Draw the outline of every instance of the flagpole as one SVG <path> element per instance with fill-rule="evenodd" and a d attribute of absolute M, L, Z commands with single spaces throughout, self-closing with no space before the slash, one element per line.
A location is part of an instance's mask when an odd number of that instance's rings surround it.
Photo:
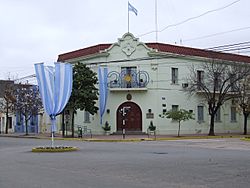
<path fill-rule="evenodd" d="M 158 42 L 158 23 L 157 10 L 157 0 L 155 0 L 155 26 L 156 38 L 156 42 Z"/>
<path fill-rule="evenodd" d="M 129 32 L 129 0 L 128 3 L 128 9 L 127 7 L 128 15 L 128 34 Z"/>

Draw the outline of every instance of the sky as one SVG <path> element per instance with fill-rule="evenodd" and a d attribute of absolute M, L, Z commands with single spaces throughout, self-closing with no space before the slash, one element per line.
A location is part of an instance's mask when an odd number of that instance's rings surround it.
<path fill-rule="evenodd" d="M 52 65 L 57 61 L 58 55 L 64 53 L 94 45 L 105 43 L 113 43 L 125 33 L 128 32 L 128 0 L 0 0 L 0 79 L 19 79 L 34 74 L 34 64 L 43 62 L 47 65 Z M 158 42 L 185 46 L 204 49 L 224 45 L 240 43 L 245 43 L 250 46 L 250 34 L 250 21 L 249 0 L 182 0 L 130 0 L 130 4 L 136 8 L 138 12 L 137 17 L 133 12 L 129 11 L 129 31 L 135 35 L 142 42 Z M 250 55 L 250 49 L 247 45 L 244 50 L 232 52 L 246 55 Z M 156 27 L 158 31 L 156 36 Z M 27 78 L 28 82 L 32 81 Z"/>

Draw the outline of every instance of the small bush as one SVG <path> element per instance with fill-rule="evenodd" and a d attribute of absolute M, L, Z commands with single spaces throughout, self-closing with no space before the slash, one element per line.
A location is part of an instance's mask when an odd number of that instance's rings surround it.
<path fill-rule="evenodd" d="M 150 123 L 149 127 L 148 127 L 150 131 L 155 131 L 156 130 L 156 126 L 153 125 L 153 121 L 150 121 Z"/>
<path fill-rule="evenodd" d="M 110 131 L 111 130 L 111 126 L 109 125 L 108 121 L 106 121 L 104 126 L 102 127 L 104 131 Z"/>
<path fill-rule="evenodd" d="M 66 152 L 73 151 L 77 151 L 78 149 L 77 147 L 63 146 L 57 146 L 53 147 L 40 147 L 32 148 L 32 152 Z"/>

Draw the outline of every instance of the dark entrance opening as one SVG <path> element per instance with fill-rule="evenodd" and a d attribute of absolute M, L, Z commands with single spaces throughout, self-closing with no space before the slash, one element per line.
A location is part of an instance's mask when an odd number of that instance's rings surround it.
<path fill-rule="evenodd" d="M 132 102 L 125 102 L 119 106 L 116 113 L 117 118 L 116 126 L 117 124 L 117 133 L 122 132 L 123 126 L 124 123 L 125 125 L 126 134 L 135 133 L 141 133 L 142 131 L 142 112 L 140 108 L 136 103 Z M 126 115 L 123 117 L 122 109 L 126 109 Z M 125 123 L 123 122 L 124 120 L 125 122 Z"/>

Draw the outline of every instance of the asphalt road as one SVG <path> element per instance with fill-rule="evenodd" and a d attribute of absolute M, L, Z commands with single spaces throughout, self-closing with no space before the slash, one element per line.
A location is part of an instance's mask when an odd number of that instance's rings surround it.
<path fill-rule="evenodd" d="M 150 141 L 142 142 L 120 143 L 105 143 L 66 141 L 56 141 L 56 145 L 61 145 L 76 146 L 80 148 L 78 152 L 60 153 L 34 153 L 30 152 L 32 147 L 50 145 L 50 140 L 15 138 L 8 138 L 0 137 L 0 188 L 242 188 L 250 187 L 250 142 L 241 141 L 237 139 L 195 140 L 166 141 L 158 142 Z"/>

